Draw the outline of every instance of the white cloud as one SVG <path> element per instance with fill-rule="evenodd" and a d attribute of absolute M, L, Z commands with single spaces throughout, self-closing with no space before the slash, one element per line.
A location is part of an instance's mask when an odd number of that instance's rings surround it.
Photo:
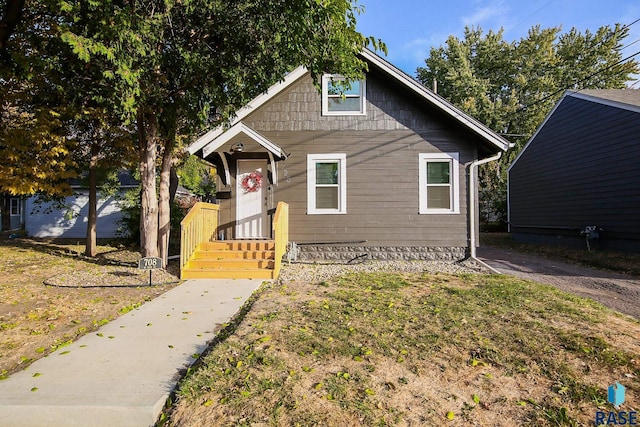
<path fill-rule="evenodd" d="M 506 17 L 509 8 L 504 4 L 504 0 L 496 0 L 488 2 L 487 4 L 481 4 L 474 9 L 472 15 L 462 16 L 460 21 L 466 26 L 483 26 L 483 24 L 492 24 L 498 21 L 503 21 Z"/>
<path fill-rule="evenodd" d="M 426 38 L 416 38 L 404 43 L 397 49 L 390 53 L 389 60 L 410 74 L 413 75 L 417 67 L 422 67 L 425 65 L 424 61 L 429 57 L 431 48 L 441 46 L 448 36 L 436 35 Z"/>

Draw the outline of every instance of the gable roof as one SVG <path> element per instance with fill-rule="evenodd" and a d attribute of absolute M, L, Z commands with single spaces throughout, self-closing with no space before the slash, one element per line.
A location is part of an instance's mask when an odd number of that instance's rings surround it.
<path fill-rule="evenodd" d="M 210 143 L 203 147 L 203 157 L 206 157 L 220 147 L 238 135 L 242 134 L 248 137 L 267 150 L 271 153 L 281 158 L 287 157 L 281 147 L 270 141 L 248 126 L 241 122 L 238 122 L 229 128 L 221 135 L 216 136 Z"/>
<path fill-rule="evenodd" d="M 417 95 L 422 99 L 445 113 L 487 143 L 496 152 L 502 152 L 513 146 L 510 142 L 438 95 L 407 74 L 402 71 L 372 51 L 364 49 L 361 54 L 363 59 Z M 234 118 L 229 124 L 232 128 L 251 113 L 300 79 L 309 72 L 305 67 L 299 67 L 285 76 L 283 80 L 270 87 L 266 92 L 255 98 L 237 112 Z M 220 125 L 200 137 L 187 148 L 190 154 L 198 152 L 214 141 L 227 130 L 226 126 Z"/>
<path fill-rule="evenodd" d="M 640 112 L 640 89 L 592 89 L 590 90 L 582 90 L 578 92 L 574 92 L 568 93 L 568 96 L 587 100 L 603 104 L 636 112 Z"/>
<path fill-rule="evenodd" d="M 579 91 L 567 90 L 548 114 L 540 125 L 518 154 L 509 167 L 508 172 L 512 169 L 549 120 L 567 97 L 593 102 L 599 104 L 630 111 L 640 113 L 640 90 L 632 89 L 584 89 Z"/>
<path fill-rule="evenodd" d="M 485 125 L 456 107 L 441 96 L 437 94 L 372 51 L 364 49 L 361 56 L 368 62 L 384 72 L 389 76 L 395 79 L 400 83 L 445 113 L 449 115 L 478 136 L 492 145 L 500 151 L 504 151 L 513 146 L 510 142 L 490 129 Z"/>
<path fill-rule="evenodd" d="M 232 127 L 240 122 L 251 113 L 290 86 L 308 73 L 305 67 L 298 67 L 293 71 L 286 75 L 284 79 L 270 87 L 266 92 L 256 97 L 246 105 L 236 112 L 236 114 L 229 124 Z M 188 153 L 194 154 L 223 134 L 227 128 L 223 125 L 219 125 L 206 133 L 200 137 L 194 142 L 187 147 Z"/>

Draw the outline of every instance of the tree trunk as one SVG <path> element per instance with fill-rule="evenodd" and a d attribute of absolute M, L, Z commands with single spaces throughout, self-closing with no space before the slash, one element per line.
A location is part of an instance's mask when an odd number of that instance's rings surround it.
<path fill-rule="evenodd" d="M 171 196 L 170 191 L 171 175 L 174 141 L 174 137 L 169 137 L 165 142 L 161 166 L 159 190 L 159 234 L 158 238 L 159 250 L 159 255 L 163 260 L 163 266 L 166 267 L 168 260 L 168 255 L 170 232 L 170 206 Z"/>
<path fill-rule="evenodd" d="M 20 21 L 26 0 L 8 0 L 3 11 L 3 14 L 0 20 L 0 52 L 4 54 L 6 49 L 7 42 Z"/>
<path fill-rule="evenodd" d="M 96 227 L 97 219 L 97 170 L 98 162 L 99 146 L 97 142 L 93 141 L 91 144 L 91 155 L 89 165 L 89 196 L 88 217 L 86 237 L 86 242 L 85 255 L 91 257 L 95 257 L 97 253 L 97 231 Z"/>
<path fill-rule="evenodd" d="M 158 126 L 157 118 L 154 113 L 138 113 L 138 129 L 140 164 L 141 195 L 140 232 L 140 248 L 142 257 L 158 257 L 158 201 L 156 187 L 156 176 L 155 163 L 157 154 Z"/>
<path fill-rule="evenodd" d="M 1 223 L 1 230 L 3 231 L 11 229 L 10 202 L 11 196 L 8 194 L 2 194 Z"/>
<path fill-rule="evenodd" d="M 172 164 L 170 171 L 170 183 L 169 187 L 170 197 L 170 205 L 173 205 L 177 191 L 177 190 L 179 183 L 179 178 L 176 170 L 175 165 Z"/>

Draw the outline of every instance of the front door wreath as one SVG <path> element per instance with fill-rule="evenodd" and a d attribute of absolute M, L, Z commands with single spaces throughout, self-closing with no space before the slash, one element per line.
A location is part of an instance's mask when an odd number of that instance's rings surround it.
<path fill-rule="evenodd" d="M 249 193 L 256 192 L 260 189 L 262 185 L 263 177 L 261 173 L 257 171 L 255 171 L 245 175 L 241 181 L 241 185 L 245 193 Z"/>

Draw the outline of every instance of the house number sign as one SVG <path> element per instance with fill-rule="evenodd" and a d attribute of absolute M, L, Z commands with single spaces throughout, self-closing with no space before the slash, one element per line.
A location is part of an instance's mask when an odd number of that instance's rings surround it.
<path fill-rule="evenodd" d="M 162 267 L 162 259 L 157 257 L 146 257 L 148 258 L 143 258 L 139 260 L 139 269 L 144 270 L 161 269 Z"/>
<path fill-rule="evenodd" d="M 147 257 L 139 260 L 139 264 L 138 268 L 141 270 L 149 270 L 149 285 L 152 286 L 152 270 L 157 269 L 162 269 L 162 259 L 158 257 Z"/>

